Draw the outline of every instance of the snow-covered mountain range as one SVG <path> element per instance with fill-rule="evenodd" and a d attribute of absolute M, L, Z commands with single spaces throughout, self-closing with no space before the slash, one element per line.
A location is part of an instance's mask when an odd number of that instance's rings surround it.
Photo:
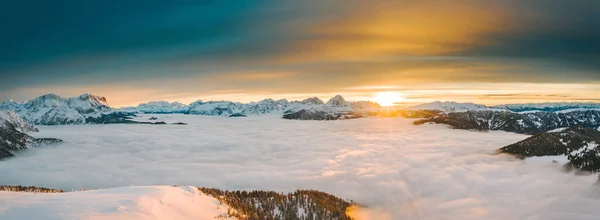
<path fill-rule="evenodd" d="M 538 103 L 516 104 L 509 104 L 493 106 L 491 108 L 507 109 L 515 112 L 538 111 L 543 111 L 554 112 L 567 110 L 574 109 L 600 109 L 600 103 L 589 103 L 567 102 L 557 102 L 553 103 Z"/>
<path fill-rule="evenodd" d="M 155 101 L 140 104 L 134 107 L 116 108 L 110 108 L 105 97 L 84 94 L 77 97 L 63 98 L 53 94 L 48 94 L 25 102 L 6 101 L 0 104 L 0 110 L 9 110 L 22 117 L 25 121 L 33 124 L 48 125 L 100 123 L 129 123 L 128 117 L 132 114 L 170 114 L 174 113 L 200 115 L 219 116 L 276 114 L 288 119 L 315 120 L 332 120 L 354 118 L 381 115 L 401 115 L 405 117 L 420 118 L 427 118 L 442 114 L 475 112 L 479 111 L 490 112 L 499 112 L 489 114 L 503 114 L 516 113 L 528 115 L 541 112 L 550 112 L 558 114 L 578 114 L 568 112 L 578 112 L 590 110 L 600 111 L 600 103 L 551 103 L 529 104 L 515 104 L 496 106 L 488 106 L 470 103 L 444 102 L 433 102 L 413 106 L 392 114 L 389 109 L 382 108 L 376 103 L 368 101 L 346 101 L 342 96 L 338 95 L 325 102 L 316 97 L 308 98 L 301 101 L 295 101 L 267 99 L 256 102 L 244 103 L 229 101 L 206 101 L 198 100 L 188 105 L 177 102 Z M 524 118 L 523 123 L 527 124 Z"/>
<path fill-rule="evenodd" d="M 197 101 L 187 105 L 176 102 L 171 103 L 164 101 L 157 101 L 140 104 L 136 107 L 128 107 L 116 109 L 122 111 L 130 111 L 148 114 L 151 113 L 159 114 L 178 113 L 198 115 L 208 115 L 229 116 L 234 114 L 251 115 L 256 115 L 276 113 L 277 114 L 298 112 L 302 110 L 314 112 L 323 112 L 332 113 L 345 112 L 362 109 L 377 109 L 381 107 L 377 104 L 369 101 L 347 102 L 342 96 L 337 95 L 325 103 L 317 97 L 308 98 L 301 101 L 289 101 L 285 99 L 275 100 L 271 99 L 267 99 L 257 102 L 244 103 L 228 101 Z"/>
<path fill-rule="evenodd" d="M 550 112 L 558 112 L 568 110 L 586 110 L 591 109 L 596 110 L 600 110 L 600 103 L 587 103 L 567 102 L 543 103 L 508 104 L 492 106 L 470 103 L 463 103 L 447 101 L 446 102 L 436 101 L 435 102 L 420 104 L 402 109 L 405 111 L 416 110 L 424 110 L 444 112 L 446 113 L 453 112 L 480 111 L 502 111 L 523 112 L 527 113 L 539 111 Z"/>
<path fill-rule="evenodd" d="M 121 108 L 118 110 L 131 111 L 137 111 L 142 113 L 151 114 L 160 114 L 179 113 L 183 113 L 188 110 L 188 106 L 184 104 L 177 102 L 172 102 L 172 103 L 165 101 L 154 101 L 140 104 L 136 107 L 127 107 Z"/>
<path fill-rule="evenodd" d="M 19 115 L 29 122 L 34 124 L 47 125 L 74 124 L 82 124 L 86 123 L 86 118 L 93 117 L 97 117 L 112 111 L 105 98 L 88 94 L 84 94 L 77 97 L 65 98 L 52 94 L 47 94 L 26 102 L 15 102 L 11 100 L 0 103 L 0 110 L 10 110 Z"/>
<path fill-rule="evenodd" d="M 87 94 L 70 98 L 63 98 L 53 94 L 48 94 L 25 102 L 6 101 L 0 104 L 0 110 L 9 110 L 21 116 L 26 121 L 33 124 L 46 125 L 78 124 L 126 123 L 131 122 L 127 117 L 137 113 L 152 114 L 170 114 L 174 113 L 217 116 L 246 115 L 277 114 L 291 113 L 303 110 L 308 111 L 332 113 L 336 114 L 359 110 L 371 109 L 375 110 L 381 107 L 377 104 L 367 101 L 349 102 L 339 95 L 332 98 L 326 103 L 316 97 L 308 98 L 301 101 L 290 101 L 283 99 L 277 100 L 267 99 L 257 102 L 244 103 L 228 101 L 206 101 L 198 100 L 188 105 L 177 102 L 155 101 L 139 104 L 138 106 L 113 109 L 108 105 L 106 98 Z"/>
<path fill-rule="evenodd" d="M 510 111 L 481 110 L 477 111 L 455 112 L 439 114 L 413 122 L 418 125 L 428 123 L 447 124 L 457 129 L 482 130 L 499 130 L 527 134 L 533 134 L 547 131 L 563 127 L 578 126 L 595 129 L 600 127 L 600 111 L 592 110 L 584 110 L 565 112 L 540 112 L 518 113 Z"/>
<path fill-rule="evenodd" d="M 176 102 L 171 103 L 166 101 L 154 101 L 140 104 L 135 107 L 127 107 L 114 109 L 118 111 L 130 111 L 148 114 L 165 114 L 176 113 L 202 115 L 219 115 L 228 116 L 235 113 L 246 114 L 265 114 L 275 112 L 281 112 L 289 108 L 302 105 L 310 105 L 321 100 L 315 97 L 300 102 L 296 101 L 290 102 L 284 99 L 279 100 L 267 99 L 258 102 L 244 103 L 228 101 L 205 101 L 199 100 L 187 105 Z"/>

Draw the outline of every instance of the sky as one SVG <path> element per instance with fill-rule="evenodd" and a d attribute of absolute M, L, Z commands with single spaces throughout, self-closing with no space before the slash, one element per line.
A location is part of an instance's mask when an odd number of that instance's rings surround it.
<path fill-rule="evenodd" d="M 518 0 L 493 1 L 487 0 L 443 1 L 439 0 L 397 1 L 322 0 L 290 1 L 263 0 L 259 1 L 90 1 L 58 0 L 54 1 L 15 1 L 4 3 L 0 10 L 0 100 L 28 100 L 47 93 L 69 96 L 90 93 L 107 97 L 109 104 L 119 107 L 155 100 L 179 101 L 185 103 L 197 100 L 228 100 L 246 102 L 270 98 L 300 99 L 316 96 L 326 100 L 338 93 L 350 100 L 373 100 L 380 92 L 393 92 L 402 97 L 397 104 L 447 100 L 488 104 L 559 101 L 579 101 L 600 102 L 600 37 L 600 1 Z"/>

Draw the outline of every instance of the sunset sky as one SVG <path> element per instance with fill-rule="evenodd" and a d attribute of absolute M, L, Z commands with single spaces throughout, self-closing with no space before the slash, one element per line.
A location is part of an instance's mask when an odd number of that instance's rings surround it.
<path fill-rule="evenodd" d="M 117 107 L 155 100 L 179 101 L 185 103 L 197 100 L 228 100 L 246 102 L 269 98 L 301 99 L 314 96 L 326 99 L 339 93 L 350 100 L 373 99 L 378 92 L 396 92 L 404 98 L 401 102 L 414 103 L 443 100 L 489 104 L 558 101 L 583 101 L 600 102 L 600 0 L 567 1 L 551 0 L 475 0 L 453 1 L 422 0 L 416 1 L 359 0 L 253 1 L 88 1 L 60 0 L 56 1 L 13 1 L 4 3 L 0 9 L 0 100 L 26 100 L 48 93 L 69 96 L 90 93 L 107 97 L 110 104 Z"/>

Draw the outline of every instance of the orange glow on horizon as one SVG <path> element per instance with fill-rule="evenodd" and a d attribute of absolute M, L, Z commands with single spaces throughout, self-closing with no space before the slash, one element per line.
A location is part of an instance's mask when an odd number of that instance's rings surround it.
<path fill-rule="evenodd" d="M 373 100 L 382 106 L 393 106 L 397 103 L 405 101 L 405 99 L 400 93 L 391 91 L 387 91 L 385 92 L 379 92 L 374 95 Z"/>

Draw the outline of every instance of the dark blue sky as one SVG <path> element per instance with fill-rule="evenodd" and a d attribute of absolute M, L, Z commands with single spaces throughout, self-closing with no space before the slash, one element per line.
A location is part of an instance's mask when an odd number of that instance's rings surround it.
<path fill-rule="evenodd" d="M 573 100 L 593 100 L 583 95 L 583 90 L 596 90 L 600 81 L 600 14 L 600 1 L 544 1 L 540 0 L 478 1 L 473 0 L 456 2 L 429 0 L 421 1 L 178 1 L 20 1 L 5 2 L 0 9 L 0 78 L 0 99 L 27 99 L 50 92 L 68 96 L 84 92 L 107 93 L 109 97 L 128 93 L 132 98 L 119 100 L 117 104 L 158 99 L 190 98 L 230 94 L 233 99 L 249 100 L 262 94 L 291 98 L 304 94 L 325 94 L 342 93 L 349 88 L 384 85 L 404 90 L 440 90 L 458 85 L 472 85 L 475 91 L 490 83 L 506 86 L 501 90 L 532 95 L 535 91 L 520 91 L 519 84 L 568 84 L 583 89 L 562 95 Z M 365 92 L 349 91 L 349 95 L 368 96 Z M 553 95 L 551 91 L 541 91 L 540 94 Z"/>

